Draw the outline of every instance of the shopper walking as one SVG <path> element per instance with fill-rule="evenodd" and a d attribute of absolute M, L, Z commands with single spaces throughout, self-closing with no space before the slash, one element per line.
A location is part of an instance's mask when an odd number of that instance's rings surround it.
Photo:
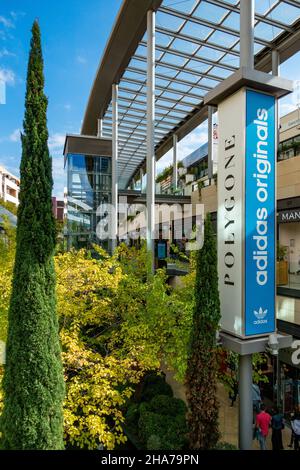
<path fill-rule="evenodd" d="M 236 402 L 237 397 L 238 393 L 238 381 L 235 379 L 234 378 L 232 389 L 230 390 L 229 397 L 230 401 L 231 399 L 231 405 L 229 406 L 233 407 L 235 402 Z"/>
<path fill-rule="evenodd" d="M 298 412 L 297 412 L 291 424 L 294 434 L 294 450 L 299 450 L 300 431 L 300 413 Z"/>
<path fill-rule="evenodd" d="M 297 410 L 296 407 L 292 413 L 290 413 L 291 435 L 290 442 L 288 446 L 289 448 L 293 448 L 294 446 L 294 436 L 295 438 L 294 432 L 292 426 L 292 422 L 297 414 Z"/>
<path fill-rule="evenodd" d="M 260 409 L 261 399 L 261 393 L 258 384 L 252 383 L 252 392 L 253 408 L 255 413 L 258 413 Z"/>
<path fill-rule="evenodd" d="M 275 407 L 273 411 L 273 414 L 271 422 L 272 432 L 272 450 L 283 450 L 282 435 L 282 431 L 284 428 L 284 418 L 277 407 Z"/>
<path fill-rule="evenodd" d="M 271 421 L 271 415 L 265 411 L 265 405 L 261 404 L 259 413 L 257 414 L 256 419 L 256 423 L 257 435 L 261 450 L 267 450 L 266 443 L 266 439 L 268 435 L 270 425 Z"/>

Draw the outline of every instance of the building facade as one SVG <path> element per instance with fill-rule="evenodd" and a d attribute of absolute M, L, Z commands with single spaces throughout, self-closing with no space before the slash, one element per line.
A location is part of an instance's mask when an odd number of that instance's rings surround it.
<path fill-rule="evenodd" d="M 65 201 L 63 200 L 57 200 L 57 198 L 56 197 L 52 197 L 52 206 L 53 214 L 56 220 L 62 222 L 64 221 L 65 215 Z"/>
<path fill-rule="evenodd" d="M 73 247 L 77 249 L 84 248 L 92 248 L 93 244 L 100 244 L 104 249 L 110 250 L 109 237 L 105 237 L 105 233 L 108 229 L 102 221 L 105 221 L 106 214 L 101 212 L 100 208 L 111 202 L 111 190 L 112 186 L 111 177 L 111 141 L 109 140 L 80 136 L 67 136 L 64 153 L 65 159 L 65 167 L 67 171 L 67 224 L 66 231 L 67 245 L 68 249 Z M 99 230 L 103 232 L 101 237 Z"/>
<path fill-rule="evenodd" d="M 0 166 L 0 198 L 6 202 L 10 202 L 17 206 L 19 205 L 20 179 L 6 170 L 4 167 Z"/>

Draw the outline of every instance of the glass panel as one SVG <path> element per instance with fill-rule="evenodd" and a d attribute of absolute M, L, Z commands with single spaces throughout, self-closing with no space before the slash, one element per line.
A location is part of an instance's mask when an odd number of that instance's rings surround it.
<path fill-rule="evenodd" d="M 96 214 L 97 210 L 101 204 L 111 202 L 111 157 L 70 154 L 67 156 L 68 186 L 67 230 L 68 243 L 70 247 L 82 248 L 80 247 L 90 248 L 92 243 L 100 243 L 96 235 L 96 229 L 101 217 Z"/>
<path fill-rule="evenodd" d="M 287 24 L 291 24 L 295 22 L 300 16 L 300 3 L 298 8 L 294 6 L 284 3 L 281 2 L 272 12 L 268 17 L 272 19 L 280 21 L 282 23 Z"/>
<path fill-rule="evenodd" d="M 276 37 L 284 31 L 272 25 L 271 25 L 261 22 L 259 22 L 255 27 L 254 32 L 255 38 L 263 39 L 263 40 L 267 41 L 271 41 Z"/>
<path fill-rule="evenodd" d="M 277 262 L 277 284 L 283 287 L 287 287 L 293 289 L 300 289 L 300 239 L 299 235 L 300 231 L 300 222 L 290 222 L 288 223 L 283 223 L 279 224 L 279 241 L 282 253 L 282 259 Z"/>
<path fill-rule="evenodd" d="M 219 24 L 227 13 L 229 11 L 225 9 L 209 3 L 202 1 L 198 8 L 196 10 L 194 14 L 195 16 L 217 24 Z"/>

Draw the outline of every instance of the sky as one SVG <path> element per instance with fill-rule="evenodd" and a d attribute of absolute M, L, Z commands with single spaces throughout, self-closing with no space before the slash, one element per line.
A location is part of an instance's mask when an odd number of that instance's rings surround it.
<path fill-rule="evenodd" d="M 42 0 L 0 0 L 0 81 L 5 82 L 6 96 L 6 103 L 0 105 L 0 165 L 4 166 L 14 174 L 19 175 L 19 167 L 21 155 L 20 134 L 23 119 L 27 64 L 32 23 L 37 18 L 41 26 L 45 71 L 45 92 L 49 100 L 48 113 L 49 147 L 53 159 L 54 195 L 62 199 L 65 182 L 62 151 L 66 132 L 79 134 L 89 94 L 97 68 L 121 4 L 121 0 Z M 207 124 L 206 122 L 179 143 L 178 152 L 180 160 L 207 141 Z M 281 75 L 300 82 L 299 53 L 281 66 Z M 298 91 L 280 101 L 280 113 L 284 114 L 296 108 L 300 93 Z M 157 173 L 172 162 L 172 152 L 168 152 L 157 164 Z M 0 103 L 3 101 L 2 90 L 0 84 Z"/>
<path fill-rule="evenodd" d="M 54 194 L 62 198 L 65 183 L 62 150 L 66 133 L 79 133 L 89 95 L 99 62 L 121 4 L 121 0 L 14 0 L 0 0 L 0 78 L 6 82 L 6 104 L 0 104 L 0 164 L 18 176 L 21 153 L 20 134 L 23 123 L 27 65 L 32 23 L 37 17 L 41 28 L 45 71 L 45 92 L 49 100 L 48 113 L 49 147 L 53 160 Z"/>

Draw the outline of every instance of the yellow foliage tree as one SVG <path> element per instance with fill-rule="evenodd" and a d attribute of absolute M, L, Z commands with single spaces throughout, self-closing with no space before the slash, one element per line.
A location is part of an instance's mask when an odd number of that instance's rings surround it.
<path fill-rule="evenodd" d="M 5 341 L 7 330 L 7 315 L 11 291 L 11 281 L 13 272 L 14 264 L 15 242 L 15 229 L 10 224 L 9 220 L 4 215 L 3 219 L 2 228 L 0 236 L 0 311 L 0 341 Z"/>
<path fill-rule="evenodd" d="M 65 403 L 65 435 L 68 443 L 83 448 L 94 449 L 101 444 L 109 450 L 126 441 L 122 425 L 124 421 L 122 409 L 134 391 L 133 385 L 139 382 L 144 372 L 144 367 L 136 358 L 134 353 L 123 357 L 110 347 L 111 331 L 118 327 L 121 321 L 120 312 L 114 308 L 114 300 L 118 295 L 121 280 L 126 277 L 115 257 L 108 257 L 105 252 L 97 248 L 99 259 L 93 259 L 84 250 L 57 255 L 56 260 L 58 311 L 61 325 L 61 336 L 67 391 Z"/>
<path fill-rule="evenodd" d="M 121 245 L 112 258 L 96 246 L 97 260 L 84 250 L 67 252 L 56 256 L 55 263 L 57 282 L 57 308 L 60 324 L 60 332 L 66 387 L 66 396 L 64 408 L 64 421 L 66 446 L 94 449 L 101 445 L 110 450 L 125 442 L 126 438 L 123 428 L 125 408 L 137 385 L 147 370 L 159 369 L 162 361 L 174 368 L 179 378 L 184 376 L 186 365 L 187 349 L 191 320 L 191 289 L 187 288 L 193 281 L 192 276 L 186 287 L 173 292 L 167 287 L 165 272 L 159 271 L 151 280 L 147 279 L 146 252 L 145 248 L 139 250 Z M 6 296 L 1 296 L 1 307 L 5 317 L 8 304 L 13 263 L 12 249 L 5 265 L 1 264 L 0 273 L 0 288 L 6 291 Z M 5 339 L 5 327 L 2 332 Z"/>

